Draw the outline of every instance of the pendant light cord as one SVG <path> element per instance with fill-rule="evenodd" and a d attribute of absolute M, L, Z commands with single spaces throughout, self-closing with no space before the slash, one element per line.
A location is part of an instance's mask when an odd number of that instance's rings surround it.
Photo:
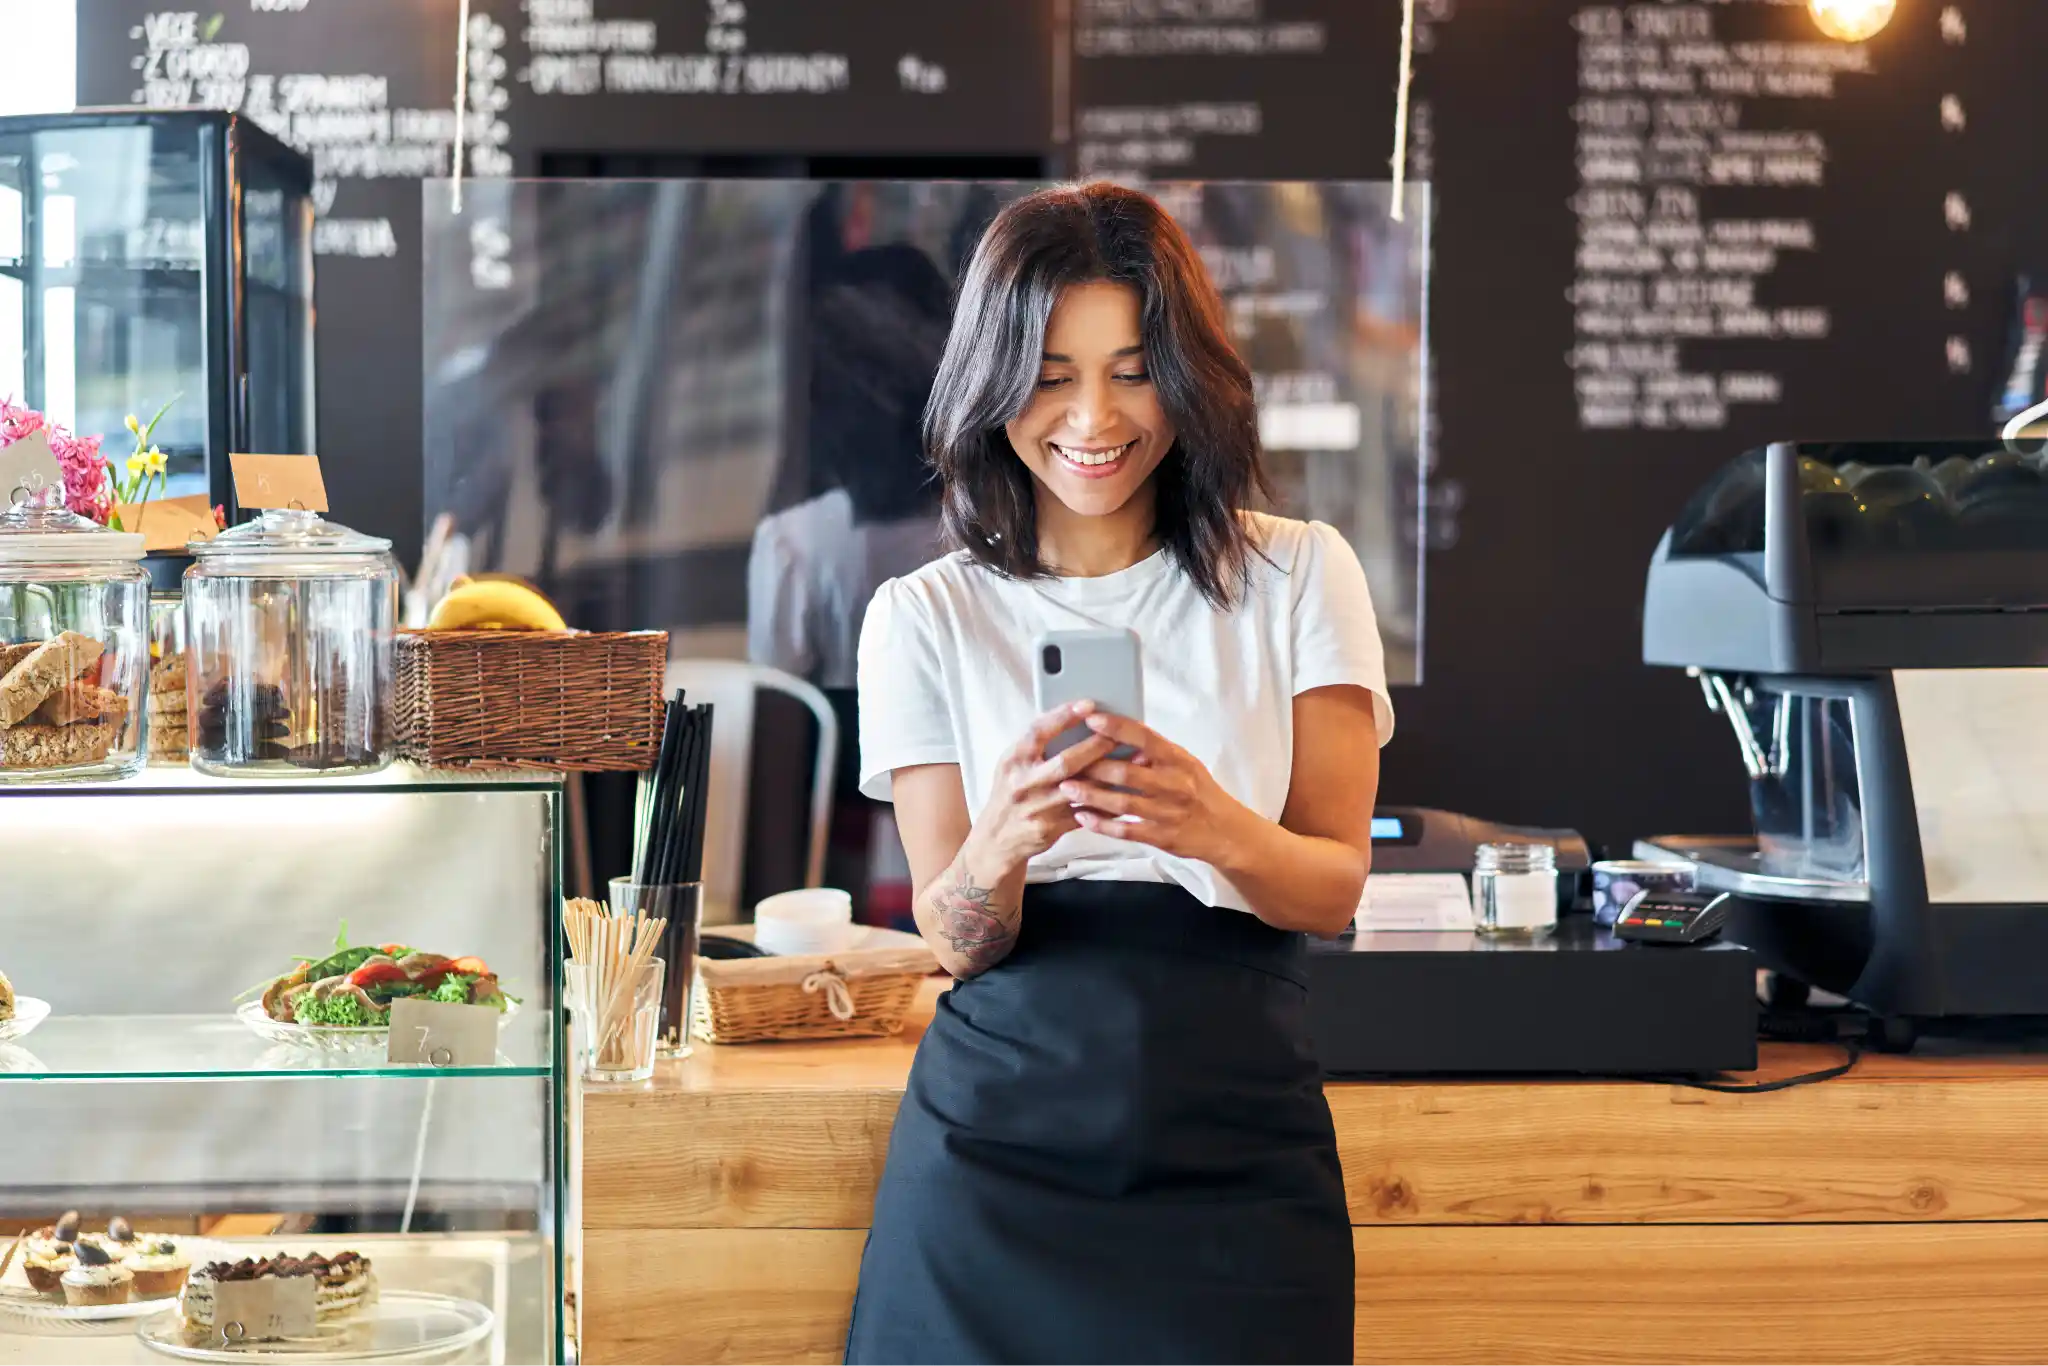
<path fill-rule="evenodd" d="M 468 39 L 470 0 L 459 0 L 458 25 L 458 47 L 454 112 L 455 122 L 453 157 L 452 213 L 458 217 L 462 211 L 462 184 L 464 172 L 465 123 L 470 45 Z"/>
<path fill-rule="evenodd" d="M 1397 222 L 1405 221 L 1404 201 L 1410 94 L 1412 80 L 1416 0 L 1403 0 L 1403 13 L 1400 64 L 1395 120 L 1394 148 L 1391 160 L 1392 186 L 1391 218 Z"/>

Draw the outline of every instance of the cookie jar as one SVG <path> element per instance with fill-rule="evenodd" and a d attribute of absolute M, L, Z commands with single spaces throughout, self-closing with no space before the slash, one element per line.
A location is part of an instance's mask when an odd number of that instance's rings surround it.
<path fill-rule="evenodd" d="M 108 530 L 65 509 L 54 492 L 26 496 L 17 489 L 13 505 L 0 514 L 0 782 L 107 779 L 133 776 L 145 762 L 142 746 L 148 660 L 147 609 L 149 590 L 141 535 Z"/>
<path fill-rule="evenodd" d="M 327 521 L 315 511 L 267 510 L 256 520 L 189 547 L 195 561 L 184 577 L 190 754 L 194 768 L 219 776 L 341 775 L 379 770 L 392 758 L 391 702 L 399 572 L 388 542 Z"/>

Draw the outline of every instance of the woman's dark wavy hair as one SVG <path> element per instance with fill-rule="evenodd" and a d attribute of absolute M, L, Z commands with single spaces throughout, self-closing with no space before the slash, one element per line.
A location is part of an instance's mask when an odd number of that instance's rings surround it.
<path fill-rule="evenodd" d="M 1222 302 L 1190 240 L 1158 203 L 1141 193 L 1105 183 L 1041 190 L 1006 206 L 992 221 L 969 262 L 924 422 L 925 452 L 943 480 L 943 532 L 947 544 L 1008 578 L 1043 578 L 1051 573 L 1039 557 L 1033 476 L 1008 441 L 1003 425 L 1022 413 L 1035 394 L 1048 320 L 1064 288 L 1104 281 L 1131 286 L 1139 295 L 1146 368 L 1179 437 L 1156 471 L 1156 535 L 1173 561 L 1218 609 L 1233 606 L 1247 583 L 1255 547 L 1240 512 L 1270 492 L 1261 463 L 1252 376 L 1228 339 Z"/>

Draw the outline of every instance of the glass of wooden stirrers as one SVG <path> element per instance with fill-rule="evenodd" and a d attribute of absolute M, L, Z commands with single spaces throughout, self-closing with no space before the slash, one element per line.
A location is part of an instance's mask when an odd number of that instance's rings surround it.
<path fill-rule="evenodd" d="M 657 955 L 667 920 L 639 913 L 612 916 L 599 902 L 578 898 L 564 902 L 564 923 L 571 954 L 565 966 L 568 1003 L 571 1013 L 573 1055 L 583 1080 L 599 1082 L 646 1081 L 653 1073 L 659 1031 L 665 965 Z"/>

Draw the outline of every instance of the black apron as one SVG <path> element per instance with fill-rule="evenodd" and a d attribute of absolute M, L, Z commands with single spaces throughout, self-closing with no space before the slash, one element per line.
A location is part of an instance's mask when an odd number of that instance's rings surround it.
<path fill-rule="evenodd" d="M 845 1359 L 851 1363 L 1352 1362 L 1355 1260 L 1333 1129 L 1306 1026 L 1305 940 L 1238 911 L 1209 908 L 1178 886 L 1130 882 L 1070 881 L 1027 888 L 1018 943 L 1002 964 L 944 994 L 919 1048 L 896 1121 L 863 1260 Z"/>

